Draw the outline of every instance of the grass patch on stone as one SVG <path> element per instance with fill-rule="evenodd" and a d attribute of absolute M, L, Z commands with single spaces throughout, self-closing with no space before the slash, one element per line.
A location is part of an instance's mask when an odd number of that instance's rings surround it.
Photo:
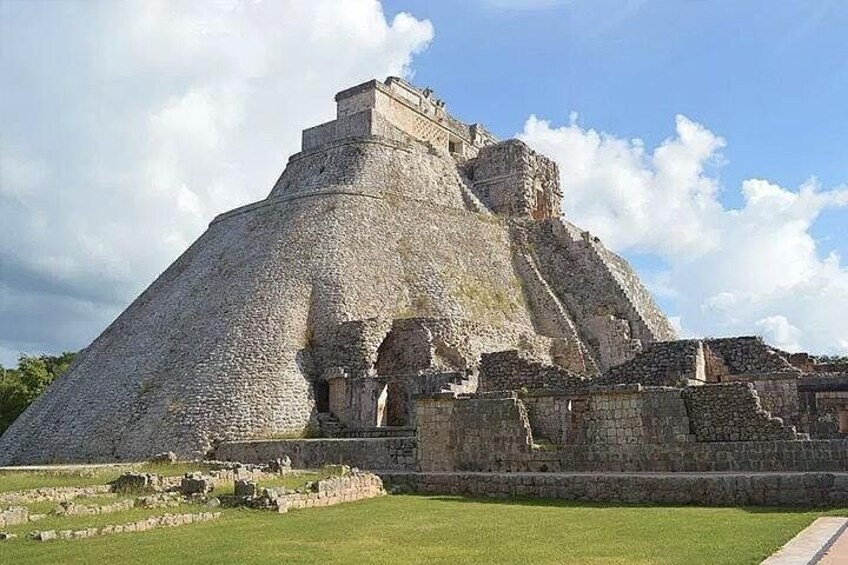
<path fill-rule="evenodd" d="M 72 501 L 75 505 L 100 506 L 113 504 L 128 499 L 135 499 L 136 497 L 132 495 L 118 495 L 114 493 L 104 493 L 99 495 L 73 498 Z M 49 514 L 61 504 L 55 501 L 39 501 L 37 502 L 30 502 L 22 505 L 27 507 L 30 514 Z"/>
<path fill-rule="evenodd" d="M 146 508 L 138 507 L 106 514 L 82 516 L 58 516 L 49 514 L 46 518 L 38 521 L 6 527 L 5 531 L 16 534 L 23 539 L 31 530 L 78 530 L 93 527 L 99 527 L 111 524 L 121 524 L 135 521 L 152 516 L 158 516 L 166 514 L 195 513 L 210 510 L 199 504 L 183 504 L 178 506 L 166 508 Z M 8 542 L 0 547 L 0 552 L 9 547 Z M 10 543 L 17 543 L 17 539 Z"/>
<path fill-rule="evenodd" d="M 3 542 L 0 552 L 8 563 L 52 564 L 61 556 L 61 563 L 146 563 L 262 564 L 272 562 L 309 564 L 362 563 L 390 564 L 403 563 L 461 564 L 466 563 L 505 563 L 628 564 L 709 564 L 716 565 L 756 564 L 824 512 L 792 509 L 607 506 L 540 500 L 495 500 L 437 496 L 390 496 L 326 508 L 299 510 L 283 515 L 255 510 L 225 509 L 219 521 L 136 533 L 118 534 L 81 540 L 42 542 L 20 539 Z M 129 518 L 115 514 L 101 517 L 114 524 Z M 845 508 L 828 514 L 845 513 Z"/>
<path fill-rule="evenodd" d="M 310 482 L 315 482 L 329 478 L 341 476 L 341 471 L 335 468 L 324 468 L 314 471 L 294 472 L 280 475 L 276 477 L 258 481 L 259 487 L 294 490 L 305 487 Z"/>
<path fill-rule="evenodd" d="M 178 476 L 195 471 L 202 471 L 209 468 L 202 463 L 139 463 L 109 466 L 87 467 L 71 467 L 34 471 L 0 470 L 0 492 L 5 492 L 50 487 L 77 486 L 86 486 L 107 484 L 126 472 L 135 472 L 154 473 L 163 476 Z"/>

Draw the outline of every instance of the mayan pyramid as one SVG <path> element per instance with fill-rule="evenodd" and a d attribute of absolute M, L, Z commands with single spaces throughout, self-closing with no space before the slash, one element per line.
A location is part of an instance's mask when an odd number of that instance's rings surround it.
<path fill-rule="evenodd" d="M 443 390 L 473 390 L 481 353 L 515 348 L 588 377 L 628 360 L 652 342 L 676 339 L 674 330 L 626 262 L 605 248 L 598 239 L 560 218 L 562 196 L 556 164 L 518 140 L 498 141 L 480 125 L 468 125 L 452 117 L 431 93 L 392 76 L 384 82 L 373 80 L 336 94 L 337 119 L 303 131 L 302 150 L 292 157 L 266 199 L 218 215 L 204 234 L 171 265 L 80 355 L 72 367 L 0 437 L 0 463 L 135 460 L 170 450 L 187 457 L 203 456 L 220 440 L 296 436 L 319 427 L 328 414 L 348 430 L 410 425 L 391 398 Z"/>

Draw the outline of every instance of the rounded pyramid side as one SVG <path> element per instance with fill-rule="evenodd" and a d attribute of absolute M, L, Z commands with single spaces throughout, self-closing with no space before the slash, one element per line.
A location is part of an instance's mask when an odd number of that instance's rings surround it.
<path fill-rule="evenodd" d="M 493 326 L 511 324 L 533 328 L 520 283 L 512 267 L 508 226 L 491 215 L 466 211 L 463 188 L 451 158 L 387 143 L 348 143 L 297 157 L 306 172 L 298 177 L 291 165 L 280 179 L 291 184 L 270 199 L 229 213 L 220 218 L 82 353 L 75 364 L 0 437 L 0 463 L 139 459 L 170 449 L 184 456 L 202 456 L 217 440 L 246 438 L 301 431 L 309 422 L 314 410 L 309 340 L 321 327 L 357 319 L 376 318 L 391 319 L 424 315 L 476 319 Z"/>

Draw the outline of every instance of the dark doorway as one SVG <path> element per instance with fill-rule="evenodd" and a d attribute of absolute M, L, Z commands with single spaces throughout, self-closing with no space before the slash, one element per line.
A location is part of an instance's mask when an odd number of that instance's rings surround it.
<path fill-rule="evenodd" d="M 322 413 L 330 412 L 329 385 L 327 381 L 320 381 L 314 384 L 314 389 L 316 408 L 317 412 Z"/>
<path fill-rule="evenodd" d="M 386 426 L 392 426 L 399 427 L 407 425 L 407 396 L 405 388 L 401 382 L 390 382 L 387 386 L 386 409 Z"/>

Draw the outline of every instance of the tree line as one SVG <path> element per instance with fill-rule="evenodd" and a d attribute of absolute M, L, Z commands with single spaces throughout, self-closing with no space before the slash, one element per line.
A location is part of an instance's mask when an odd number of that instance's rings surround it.
<path fill-rule="evenodd" d="M 6 368 L 0 365 L 0 435 L 4 432 L 11 424 L 47 387 L 51 382 L 68 369 L 77 354 L 73 352 L 64 352 L 57 356 L 46 355 L 32 356 L 21 354 L 16 368 Z"/>

